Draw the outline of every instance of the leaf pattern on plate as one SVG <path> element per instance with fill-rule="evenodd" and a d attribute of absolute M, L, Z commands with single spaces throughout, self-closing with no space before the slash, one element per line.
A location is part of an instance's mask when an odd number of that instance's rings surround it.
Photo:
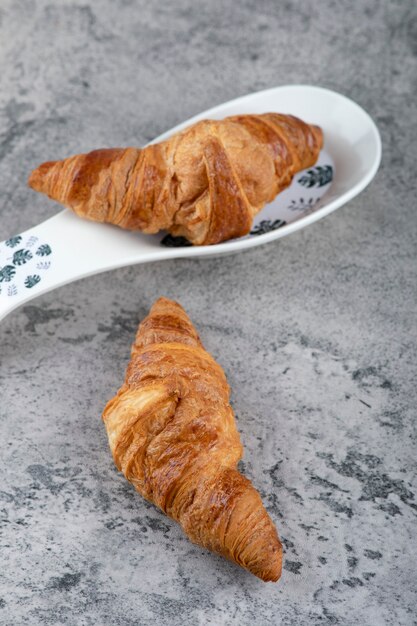
<path fill-rule="evenodd" d="M 297 181 L 300 184 L 308 188 L 315 187 L 321 187 L 330 183 L 333 179 L 333 167 L 330 165 L 325 165 L 323 166 L 318 166 L 311 168 L 304 173 Z"/>
<path fill-rule="evenodd" d="M 11 265 L 7 265 L 2 268 L 0 268 L 0 282 L 10 282 L 14 276 L 16 272 L 15 266 Z"/>
<path fill-rule="evenodd" d="M 26 243 L 26 246 L 29 247 L 33 247 L 36 243 L 38 241 L 38 237 L 34 236 L 31 236 Z"/>
<path fill-rule="evenodd" d="M 28 262 L 33 256 L 31 252 L 28 250 L 23 249 L 16 251 L 13 256 L 13 264 L 19 266 L 24 264 Z"/>
<path fill-rule="evenodd" d="M 5 241 L 5 245 L 9 247 L 13 248 L 19 244 L 22 240 L 22 237 L 19 235 L 12 237 Z"/>
<path fill-rule="evenodd" d="M 250 232 L 250 234 L 255 236 L 264 234 L 273 231 L 286 225 L 287 221 L 280 219 L 272 220 L 266 219 L 268 220 L 263 220 L 254 226 Z"/>
<path fill-rule="evenodd" d="M 3 289 L 0 288 L 0 298 L 11 297 L 24 293 L 25 289 L 33 289 L 42 279 L 42 277 L 46 271 L 51 269 L 53 257 L 53 251 L 50 244 L 41 240 L 38 236 L 34 235 L 27 236 L 19 234 L 0 243 L 0 285 L 3 284 Z"/>
<path fill-rule="evenodd" d="M 31 288 L 41 281 L 41 277 L 38 275 L 29 275 L 31 276 L 27 276 L 24 282 L 26 288 Z"/>
<path fill-rule="evenodd" d="M 52 251 L 50 246 L 47 244 L 43 244 L 37 249 L 36 254 L 36 255 L 41 256 L 46 256 L 50 255 Z"/>
<path fill-rule="evenodd" d="M 311 212 L 320 198 L 312 198 L 307 199 L 301 198 L 297 201 L 293 199 L 287 208 L 292 211 L 307 212 Z"/>
<path fill-rule="evenodd" d="M 42 270 L 50 269 L 49 268 L 52 262 L 48 261 L 44 261 L 46 262 L 41 262 L 37 263 L 36 268 Z"/>

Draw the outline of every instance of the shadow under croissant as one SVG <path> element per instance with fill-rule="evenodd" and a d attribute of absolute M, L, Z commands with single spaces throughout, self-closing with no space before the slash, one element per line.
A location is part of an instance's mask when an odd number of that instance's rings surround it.
<path fill-rule="evenodd" d="M 188 241 L 185 237 L 179 236 L 176 237 L 170 234 L 168 234 L 161 240 L 160 244 L 166 247 L 185 247 L 192 246 L 192 243 Z"/>

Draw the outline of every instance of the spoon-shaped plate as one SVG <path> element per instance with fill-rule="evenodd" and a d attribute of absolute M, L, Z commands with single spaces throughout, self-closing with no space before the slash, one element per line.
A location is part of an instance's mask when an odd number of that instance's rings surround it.
<path fill-rule="evenodd" d="M 324 133 L 324 147 L 315 166 L 297 174 L 290 187 L 280 194 L 256 216 L 251 232 L 247 236 L 215 245 L 194 247 L 184 244 L 183 240 L 165 234 L 147 235 L 125 231 L 113 226 L 84 221 L 66 209 L 39 225 L 0 243 L 0 319 L 25 302 L 54 288 L 92 274 L 128 265 L 172 258 L 228 254 L 266 243 L 287 235 L 320 219 L 352 199 L 366 187 L 377 172 L 381 156 L 381 142 L 377 127 L 368 114 L 354 102 L 338 93 L 322 88 L 305 85 L 291 85 L 266 90 L 238 98 L 203 112 L 156 138 L 153 142 L 158 142 L 191 124 L 205 118 L 220 119 L 235 114 L 273 112 L 290 113 L 308 122 L 321 126 Z"/>

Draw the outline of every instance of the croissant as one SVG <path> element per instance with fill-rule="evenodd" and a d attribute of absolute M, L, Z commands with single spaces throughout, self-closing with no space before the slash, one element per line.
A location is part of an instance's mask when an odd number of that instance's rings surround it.
<path fill-rule="evenodd" d="M 116 395 L 106 406 L 103 415 L 111 450 L 117 467 L 142 495 L 179 523 L 192 541 L 237 563 L 265 581 L 277 581 L 281 574 L 282 548 L 275 528 L 255 488 L 236 468 L 243 451 L 229 399 L 229 389 L 223 370 L 204 348 L 194 327 L 182 307 L 173 301 L 160 297 L 138 329 L 124 383 Z"/>
<path fill-rule="evenodd" d="M 192 244 L 201 245 L 212 244 L 247 234 L 250 230 L 254 216 L 281 191 L 289 185 L 295 173 L 314 164 L 322 146 L 322 132 L 319 127 L 307 124 L 293 116 L 274 113 L 259 115 L 241 115 L 220 120 L 203 120 L 172 136 L 168 140 L 140 149 L 134 147 L 97 150 L 58 161 L 44 163 L 32 172 L 28 182 L 31 187 L 70 208 L 78 215 L 94 221 L 111 223 L 126 229 L 155 233 L 161 230 L 169 231 L 172 235 L 186 237 Z"/>

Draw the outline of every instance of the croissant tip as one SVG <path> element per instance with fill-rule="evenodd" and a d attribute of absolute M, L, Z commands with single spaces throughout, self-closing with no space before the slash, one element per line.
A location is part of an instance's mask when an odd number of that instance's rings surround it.
<path fill-rule="evenodd" d="M 52 167 L 55 165 L 56 161 L 50 161 L 42 164 L 38 167 L 32 171 L 28 179 L 28 185 L 36 191 L 43 192 L 45 191 L 46 182 L 47 176 Z"/>
<path fill-rule="evenodd" d="M 167 304 L 171 304 L 175 302 L 171 299 L 165 296 L 160 296 L 154 303 L 153 307 L 154 306 L 159 303 L 161 304 L 163 303 Z M 175 304 L 177 304 L 176 302 Z"/>
<path fill-rule="evenodd" d="M 156 300 L 151 308 L 151 313 L 156 313 L 156 310 L 162 307 L 165 308 L 169 308 L 177 310 L 180 309 L 185 312 L 182 306 L 176 301 L 166 297 L 162 296 Z"/>
<path fill-rule="evenodd" d="M 261 577 L 264 582 L 277 582 L 281 578 L 282 570 L 282 549 L 281 543 L 277 555 L 275 559 L 270 561 L 268 569 L 265 571 L 263 571 Z"/>
<path fill-rule="evenodd" d="M 282 571 L 282 559 L 280 556 L 280 559 L 278 563 L 277 563 L 275 567 L 271 568 L 271 570 L 268 574 L 268 577 L 266 578 L 266 582 L 274 582 L 274 583 L 278 582 L 281 577 Z"/>

